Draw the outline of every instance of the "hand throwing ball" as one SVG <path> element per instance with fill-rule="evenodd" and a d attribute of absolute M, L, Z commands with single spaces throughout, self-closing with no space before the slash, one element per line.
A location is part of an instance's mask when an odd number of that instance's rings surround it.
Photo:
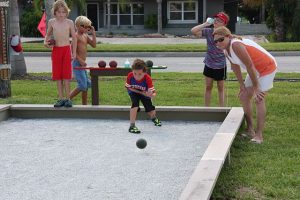
<path fill-rule="evenodd" d="M 148 60 L 145 62 L 147 67 L 151 68 L 153 65 L 153 61 L 149 60 Z"/>
<path fill-rule="evenodd" d="M 100 60 L 98 63 L 98 66 L 101 68 L 105 68 L 106 66 L 106 62 L 104 60 Z"/>
<path fill-rule="evenodd" d="M 48 45 L 50 45 L 54 46 L 55 44 L 55 40 L 54 39 L 50 39 L 49 41 L 48 39 Z"/>
<path fill-rule="evenodd" d="M 113 60 L 109 62 L 109 66 L 112 68 L 116 68 L 118 63 L 114 60 Z"/>
<path fill-rule="evenodd" d="M 147 141 L 146 140 L 141 138 L 142 139 L 138 139 L 136 142 L 136 146 L 140 149 L 144 149 L 147 145 Z"/>

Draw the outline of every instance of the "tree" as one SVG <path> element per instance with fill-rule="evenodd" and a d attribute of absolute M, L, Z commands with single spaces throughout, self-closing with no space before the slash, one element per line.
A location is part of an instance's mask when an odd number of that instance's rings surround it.
<path fill-rule="evenodd" d="M 273 28 L 275 35 L 275 39 L 278 41 L 285 41 L 287 40 L 287 36 L 292 33 L 291 30 L 297 27 L 292 27 L 292 23 L 293 19 L 296 15 L 294 15 L 295 10 L 297 5 L 297 0 L 284 0 L 286 1 L 278 0 L 267 0 L 267 7 L 269 10 L 269 16 L 267 20 L 267 25 L 272 28 Z"/>
<path fill-rule="evenodd" d="M 75 3 L 78 7 L 79 11 L 79 15 L 86 15 L 86 0 L 66 0 L 66 2 L 71 10 L 71 8 L 72 8 Z"/>
<path fill-rule="evenodd" d="M 45 5 L 46 19 L 46 23 L 48 24 L 49 19 L 51 19 L 53 17 L 51 11 L 53 5 L 55 1 L 53 0 L 45 0 Z"/>
<path fill-rule="evenodd" d="M 10 64 L 9 51 L 7 47 L 8 46 L 9 28 L 9 24 L 8 20 L 9 16 L 9 2 L 7 1 L 1 1 L 0 10 L 0 18 L 1 16 L 0 24 L 0 36 L 1 34 L 0 41 L 0 98 L 6 98 L 11 96 L 11 90 L 10 71 Z"/>
<path fill-rule="evenodd" d="M 243 1 L 246 5 L 254 7 L 257 6 L 261 6 L 265 3 L 269 15 L 267 19 L 267 26 L 272 29 L 274 30 L 275 38 L 278 41 L 286 41 L 288 35 L 292 35 L 287 39 L 293 39 L 298 38 L 292 34 L 297 34 L 297 31 L 293 31 L 296 27 L 291 26 L 293 25 L 299 21 L 298 17 L 300 17 L 299 14 L 295 14 L 295 10 L 297 6 L 297 0 L 283 0 L 285 1 L 279 0 L 243 0 Z"/>
<path fill-rule="evenodd" d="M 10 0 L 10 31 L 11 35 L 18 35 L 20 36 L 19 14 L 18 3 L 18 1 L 16 0 Z M 10 56 L 11 68 L 11 75 L 25 75 L 27 72 L 24 56 L 23 52 L 22 52 L 18 55 L 12 55 Z"/>

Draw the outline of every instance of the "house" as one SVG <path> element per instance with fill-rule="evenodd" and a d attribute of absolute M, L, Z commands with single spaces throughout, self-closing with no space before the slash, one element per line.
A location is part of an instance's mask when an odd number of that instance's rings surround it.
<path fill-rule="evenodd" d="M 161 25 L 161 33 L 165 33 L 177 35 L 186 35 L 190 34 L 190 29 L 197 24 L 201 23 L 206 20 L 207 17 L 211 16 L 220 11 L 225 11 L 231 17 L 229 28 L 234 31 L 237 13 L 237 1 L 227 0 L 86 0 L 87 4 L 87 16 L 92 22 L 97 32 L 104 34 L 112 33 L 115 34 L 125 34 L 134 35 L 157 32 L 159 31 L 157 21 L 159 21 Z M 78 14 L 78 10 L 75 6 L 72 10 L 70 17 L 71 19 L 75 19 Z M 158 15 L 158 10 L 161 10 L 161 19 Z"/>

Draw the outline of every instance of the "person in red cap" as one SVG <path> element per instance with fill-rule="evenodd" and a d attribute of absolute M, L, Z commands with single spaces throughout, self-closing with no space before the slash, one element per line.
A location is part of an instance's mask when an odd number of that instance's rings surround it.
<path fill-rule="evenodd" d="M 223 12 L 219 12 L 212 18 L 207 18 L 206 22 L 196 26 L 191 29 L 192 34 L 199 37 L 205 37 L 207 41 L 207 52 L 204 61 L 205 65 L 203 73 L 205 77 L 205 106 L 210 106 L 211 96 L 213 85 L 213 81 L 217 81 L 218 92 L 219 100 L 219 106 L 223 107 L 224 105 L 225 96 L 224 87 L 224 83 L 226 79 L 226 73 L 227 69 L 226 64 L 226 60 L 224 54 L 222 50 L 218 49 L 214 41 L 213 34 L 214 29 L 222 26 L 226 26 L 229 21 L 229 16 Z"/>

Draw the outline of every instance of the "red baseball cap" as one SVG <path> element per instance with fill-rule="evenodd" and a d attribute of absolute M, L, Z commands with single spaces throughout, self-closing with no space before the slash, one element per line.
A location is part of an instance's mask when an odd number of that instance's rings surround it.
<path fill-rule="evenodd" d="M 213 16 L 220 19 L 225 23 L 223 24 L 227 24 L 229 20 L 229 18 L 223 13 L 221 12 Z"/>

